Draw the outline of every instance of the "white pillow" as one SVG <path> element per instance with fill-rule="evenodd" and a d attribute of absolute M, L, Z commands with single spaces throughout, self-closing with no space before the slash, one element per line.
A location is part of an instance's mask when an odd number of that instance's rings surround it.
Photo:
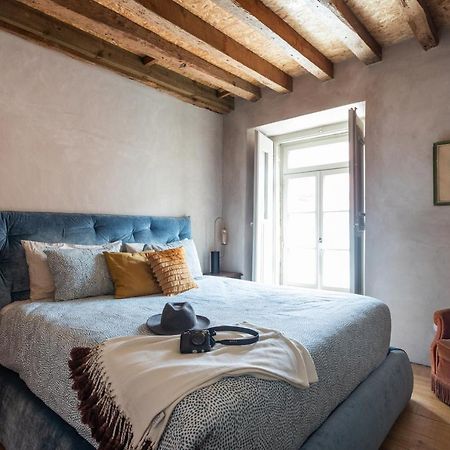
<path fill-rule="evenodd" d="M 147 244 L 143 243 L 124 243 L 125 251 L 128 253 L 133 253 L 142 252 L 144 247 Z"/>
<path fill-rule="evenodd" d="M 191 239 L 183 239 L 185 240 L 171 242 L 166 244 L 160 243 L 138 244 L 126 244 L 127 248 L 132 246 L 139 249 L 134 251 L 150 250 L 154 250 L 158 251 L 165 250 L 171 248 L 175 248 L 183 246 L 185 250 L 186 260 L 188 266 L 191 273 L 191 276 L 195 279 L 201 278 L 203 275 L 199 259 L 198 254 L 194 241 Z"/>
<path fill-rule="evenodd" d="M 192 277 L 195 279 L 202 278 L 203 274 L 196 247 L 195 242 L 191 239 L 185 239 L 180 241 L 185 249 L 186 257 L 186 261 L 191 272 Z"/>
<path fill-rule="evenodd" d="M 60 249 L 79 249 L 83 248 L 98 249 L 102 248 L 106 251 L 120 251 L 121 241 L 100 245 L 88 245 L 60 243 L 50 243 L 22 240 L 21 242 L 24 249 L 29 273 L 30 295 L 31 300 L 54 299 L 55 287 L 53 277 L 50 271 L 47 260 L 47 256 L 44 252 L 45 250 Z"/>

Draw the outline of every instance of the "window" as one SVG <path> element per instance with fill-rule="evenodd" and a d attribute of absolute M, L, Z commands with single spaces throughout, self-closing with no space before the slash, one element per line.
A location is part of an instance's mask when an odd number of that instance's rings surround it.
<path fill-rule="evenodd" d="M 350 287 L 349 202 L 349 182 L 348 133 L 342 132 L 331 136 L 315 138 L 281 145 L 282 170 L 281 185 L 282 196 L 281 209 L 281 280 L 283 284 L 316 288 L 348 291 Z"/>
<path fill-rule="evenodd" d="M 323 165 L 343 163 L 348 163 L 348 142 L 346 136 L 341 136 L 335 140 L 325 139 L 317 139 L 311 142 L 306 142 L 295 145 L 290 149 L 288 150 L 287 159 L 287 169 L 300 169 Z"/>
<path fill-rule="evenodd" d="M 356 107 L 348 109 L 348 120 L 291 133 L 269 137 L 260 130 L 256 130 L 254 194 L 252 278 L 257 282 L 281 284 L 364 293 L 365 227 L 365 159 L 364 124 L 357 114 Z"/>

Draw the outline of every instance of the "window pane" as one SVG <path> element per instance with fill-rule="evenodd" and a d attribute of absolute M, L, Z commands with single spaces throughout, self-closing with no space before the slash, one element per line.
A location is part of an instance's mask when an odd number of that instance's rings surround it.
<path fill-rule="evenodd" d="M 339 142 L 322 141 L 321 143 L 312 143 L 310 145 L 294 149 L 288 150 L 288 154 L 287 163 L 288 169 L 301 168 L 320 165 L 347 162 L 349 159 L 349 149 L 347 140 Z"/>
<path fill-rule="evenodd" d="M 299 246 L 305 248 L 315 248 L 317 244 L 316 229 L 316 213 L 294 213 L 288 215 L 287 219 L 288 221 L 286 229 L 286 234 L 284 237 L 285 243 L 288 247 Z"/>
<path fill-rule="evenodd" d="M 349 210 L 349 176 L 348 171 L 344 173 L 337 173 L 323 176 L 323 211 L 336 211 Z"/>
<path fill-rule="evenodd" d="M 323 247 L 327 249 L 349 249 L 349 212 L 323 212 Z"/>
<path fill-rule="evenodd" d="M 316 285 L 316 250 L 301 249 L 292 247 L 286 250 L 286 256 L 284 268 L 285 284 L 297 284 Z"/>
<path fill-rule="evenodd" d="M 311 212 L 316 210 L 316 176 L 307 176 L 309 177 L 288 178 L 287 187 L 287 209 L 289 213 L 296 212 Z"/>
<path fill-rule="evenodd" d="M 349 289 L 350 281 L 350 275 L 349 271 L 350 267 L 349 256 L 349 251 L 329 250 L 323 250 L 323 266 L 322 270 L 323 282 L 324 287 L 330 288 Z"/>

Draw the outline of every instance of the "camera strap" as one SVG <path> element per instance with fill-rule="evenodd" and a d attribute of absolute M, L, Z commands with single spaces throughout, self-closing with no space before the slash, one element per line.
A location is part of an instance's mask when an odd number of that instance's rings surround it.
<path fill-rule="evenodd" d="M 255 343 L 259 340 L 259 334 L 257 331 L 247 328 L 235 326 L 226 326 L 222 326 L 212 327 L 208 329 L 211 335 L 212 345 L 219 343 L 223 345 L 247 345 Z M 216 332 L 220 332 L 223 331 L 228 331 L 245 333 L 254 336 L 250 338 L 232 339 L 215 340 L 212 336 L 216 336 Z"/>

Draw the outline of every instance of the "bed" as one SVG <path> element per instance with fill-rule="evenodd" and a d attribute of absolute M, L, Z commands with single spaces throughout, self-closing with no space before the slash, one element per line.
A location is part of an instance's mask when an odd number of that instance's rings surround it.
<path fill-rule="evenodd" d="M 310 352 L 318 371 L 319 382 L 304 390 L 295 389 L 285 383 L 246 377 L 228 378 L 187 396 L 174 411 L 159 446 L 159 450 L 194 449 L 319 449 L 378 448 L 394 422 L 409 400 L 412 390 L 412 374 L 408 358 L 403 351 L 389 348 L 390 332 L 390 316 L 386 305 L 376 299 L 348 294 L 266 286 L 246 281 L 212 277 L 198 280 L 199 288 L 180 295 L 183 299 L 191 302 L 198 313 L 209 316 L 213 325 L 234 323 L 245 320 L 278 329 L 301 342 Z M 70 349 L 75 346 L 92 345 L 114 336 L 149 333 L 144 323 L 150 315 L 160 312 L 167 298 L 155 296 L 116 300 L 108 296 L 63 302 L 26 302 L 28 288 L 27 269 L 20 239 L 76 243 L 104 243 L 119 240 L 126 242 L 168 242 L 191 237 L 191 225 L 188 217 L 177 218 L 10 212 L 0 213 L 0 305 L 5 305 L 0 311 L 0 441 L 8 450 L 39 449 L 83 450 L 95 448 L 88 429 L 79 421 L 76 394 L 71 390 L 67 362 Z"/>

